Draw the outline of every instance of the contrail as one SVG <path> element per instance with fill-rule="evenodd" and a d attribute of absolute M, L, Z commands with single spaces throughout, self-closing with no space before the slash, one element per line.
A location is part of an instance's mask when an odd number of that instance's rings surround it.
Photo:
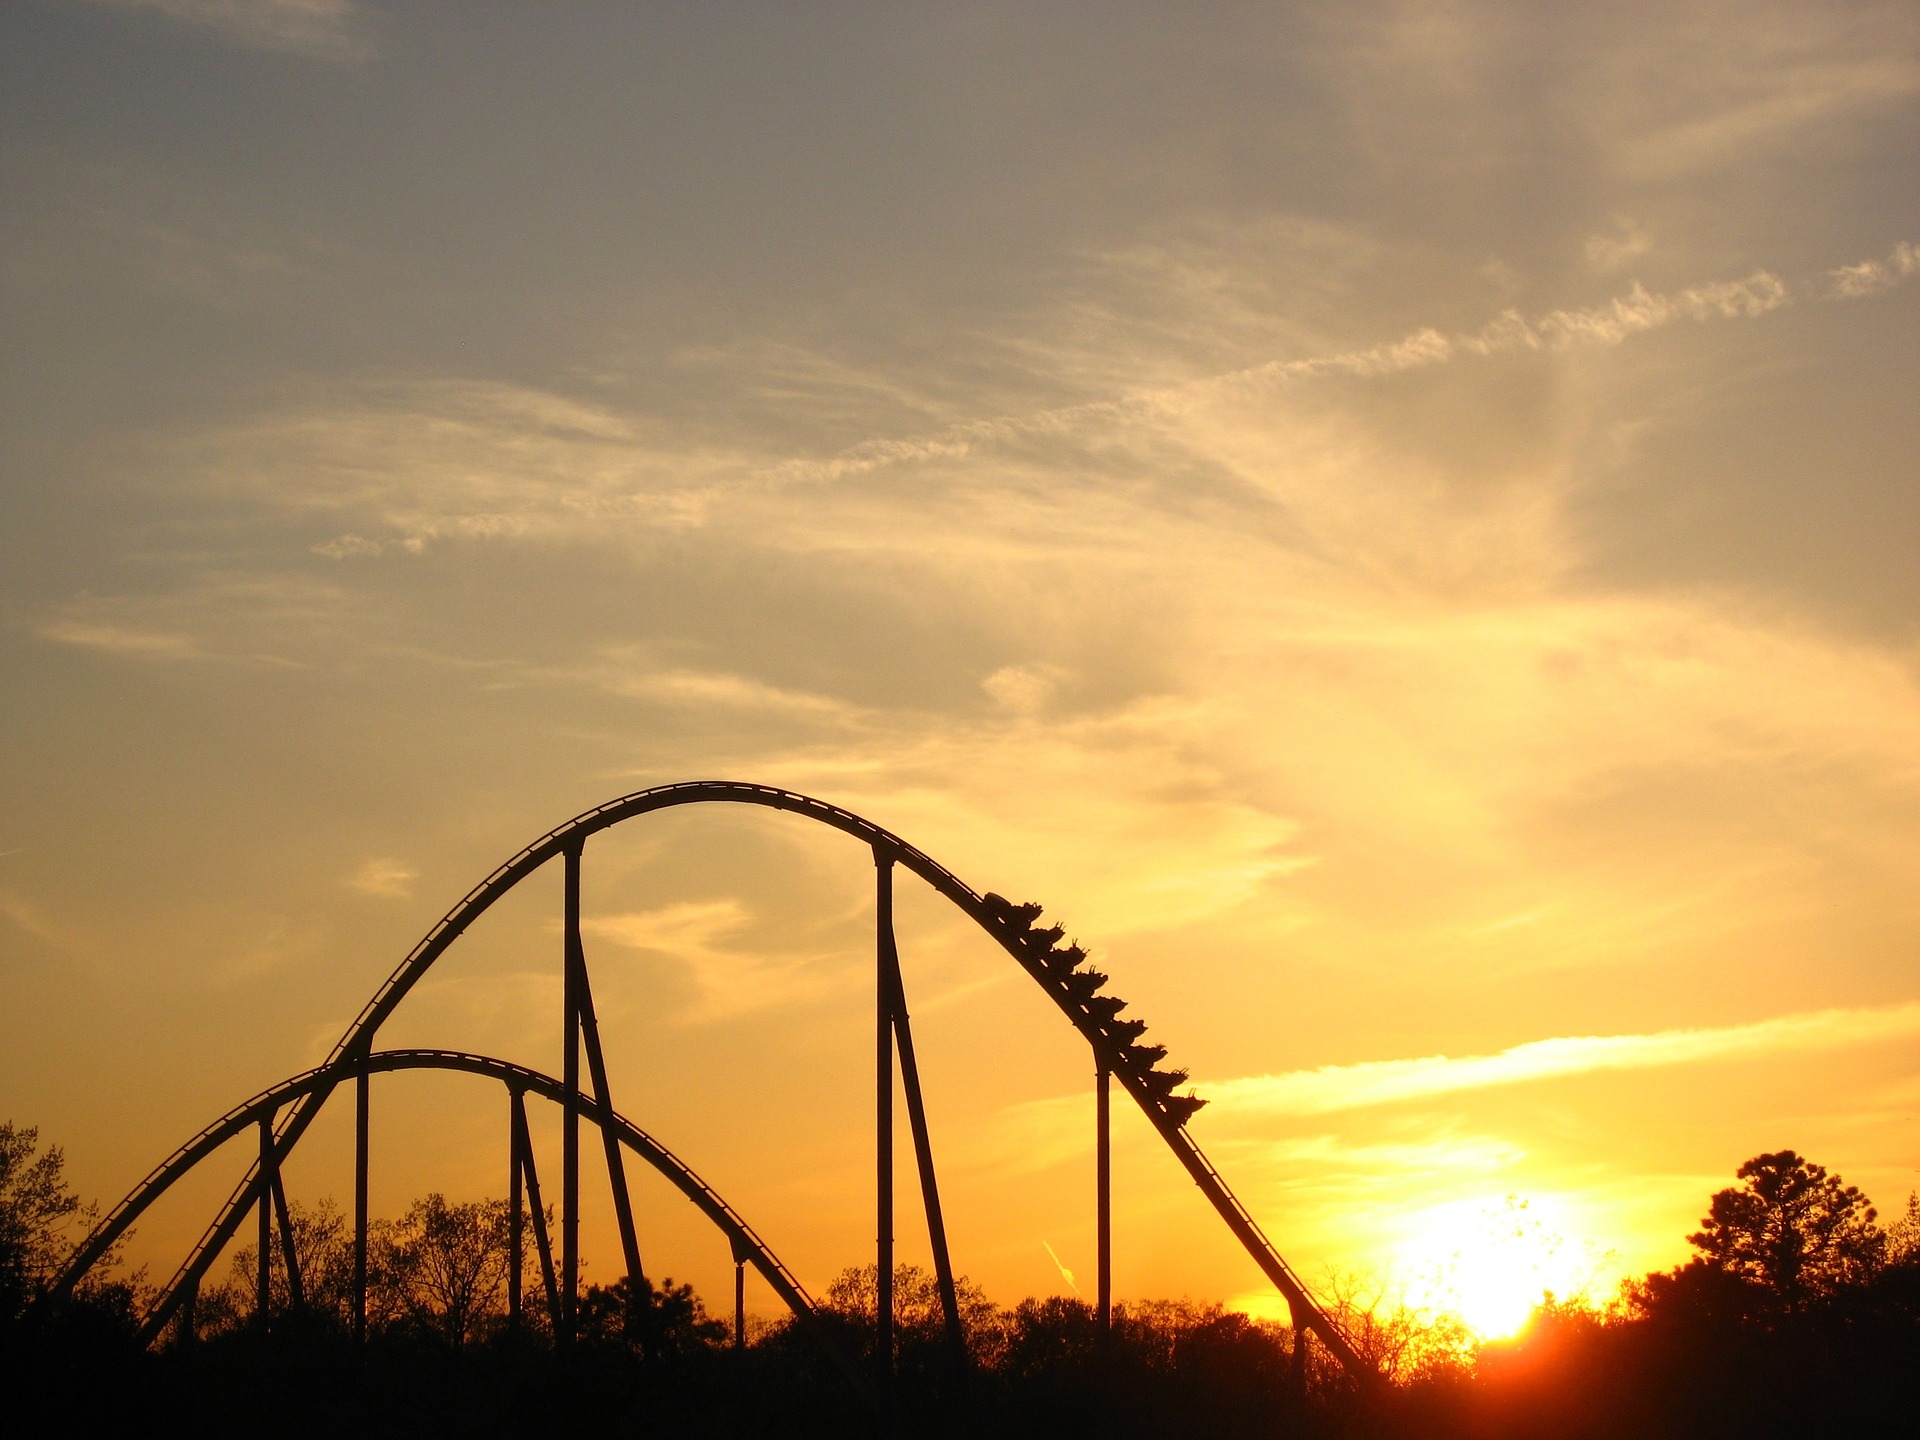
<path fill-rule="evenodd" d="M 1063 1264 L 1051 1245 L 1043 1238 L 1042 1243 L 1066 1284 L 1072 1289 L 1076 1298 L 1084 1298 L 1076 1284 L 1073 1272 Z"/>
<path fill-rule="evenodd" d="M 898 464 L 963 457 L 981 446 L 1037 434 L 1053 434 L 1084 422 L 1138 419 L 1212 393 L 1236 392 L 1251 386 L 1339 375 L 1380 376 L 1442 363 L 1466 354 L 1485 356 L 1514 351 L 1560 349 L 1579 344 L 1617 345 L 1637 334 L 1688 319 L 1700 322 L 1756 318 L 1804 299 L 1842 301 L 1875 295 L 1920 274 L 1920 246 L 1902 240 L 1884 257 L 1828 270 L 1819 281 L 1788 282 L 1762 268 L 1741 279 L 1702 282 L 1673 292 L 1649 293 L 1638 283 L 1598 306 L 1555 309 L 1527 317 L 1510 308 L 1471 332 L 1447 334 L 1429 326 L 1363 349 L 1265 362 L 1111 398 L 998 417 L 963 421 L 915 438 L 865 439 L 826 459 L 790 459 L 757 472 L 759 478 L 776 483 L 830 482 Z"/>

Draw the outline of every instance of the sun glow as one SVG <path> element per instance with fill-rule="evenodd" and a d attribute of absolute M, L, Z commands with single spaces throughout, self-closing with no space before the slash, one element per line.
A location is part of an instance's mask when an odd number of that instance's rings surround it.
<path fill-rule="evenodd" d="M 1455 1316 L 1481 1339 L 1496 1339 L 1517 1333 L 1548 1291 L 1562 1299 L 1590 1291 L 1605 1258 L 1568 1238 L 1570 1208 L 1556 1196 L 1509 1196 L 1500 1201 L 1470 1200 L 1453 1202 L 1410 1217 L 1409 1234 L 1396 1255 L 1396 1269 L 1405 1278 L 1407 1303 L 1417 1309 Z"/>

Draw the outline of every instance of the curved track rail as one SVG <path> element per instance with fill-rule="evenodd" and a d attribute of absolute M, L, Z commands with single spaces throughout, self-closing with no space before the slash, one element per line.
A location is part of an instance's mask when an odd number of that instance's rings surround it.
<path fill-rule="evenodd" d="M 298 1093 L 289 1092 L 274 1132 L 275 1163 L 294 1147 L 331 1090 L 372 1062 L 373 1040 L 380 1026 L 444 952 L 501 897 L 556 856 L 568 861 L 570 904 L 577 906 L 578 861 L 587 838 L 626 820 L 683 805 L 717 803 L 747 804 L 792 813 L 841 831 L 871 848 L 877 866 L 899 865 L 919 877 L 977 923 L 1039 984 L 1090 1044 L 1102 1073 L 1116 1077 L 1256 1264 L 1287 1301 L 1297 1330 L 1314 1334 L 1357 1380 L 1375 1374 L 1279 1253 L 1185 1129 L 1185 1122 L 1204 1101 L 1174 1093 L 1187 1074 L 1158 1068 L 1165 1049 L 1138 1043 L 1144 1023 L 1119 1017 L 1126 1002 L 1097 993 L 1108 977 L 1086 968 L 1079 946 L 1061 946 L 1061 927 L 1035 928 L 1040 906 L 1011 904 L 997 895 L 978 893 L 922 851 L 881 826 L 841 808 L 795 792 L 743 782 L 695 781 L 655 787 L 617 798 L 571 819 L 530 844 L 494 871 L 438 921 L 379 988 L 321 1065 L 301 1079 Z M 263 1169 L 258 1163 L 246 1174 L 186 1259 L 148 1318 L 148 1334 L 158 1333 L 234 1233 L 249 1206 L 264 1192 Z M 77 1251 L 55 1290 L 63 1294 L 103 1256 L 147 1202 L 139 1199 L 179 1158 L 175 1155 L 110 1212 Z M 578 1114 L 595 1113 L 586 1094 L 572 1089 Z M 567 1104 L 569 1085 L 559 1081 L 559 1103 Z M 923 1144 L 923 1184 L 931 1176 Z"/>
<path fill-rule="evenodd" d="M 831 1356 L 858 1387 L 866 1384 L 866 1375 L 831 1335 L 820 1327 L 816 1306 L 801 1283 L 736 1210 L 680 1158 L 624 1115 L 602 1109 L 592 1097 L 583 1095 L 576 1100 L 580 1115 L 661 1173 L 726 1236 L 736 1258 L 750 1262 L 800 1322 L 813 1328 Z M 230 1141 L 278 1115 L 289 1104 L 310 1100 L 322 1106 L 343 1080 L 337 1069 L 323 1065 L 286 1079 L 238 1104 L 198 1133 L 153 1170 L 116 1210 L 96 1240 L 110 1247 L 142 1214 L 196 1165 Z M 411 1048 L 373 1052 L 355 1067 L 355 1075 L 419 1070 L 466 1073 L 500 1081 L 513 1094 L 533 1093 L 558 1105 L 566 1105 L 567 1091 L 561 1080 L 526 1066 L 474 1053 L 439 1049 Z"/>

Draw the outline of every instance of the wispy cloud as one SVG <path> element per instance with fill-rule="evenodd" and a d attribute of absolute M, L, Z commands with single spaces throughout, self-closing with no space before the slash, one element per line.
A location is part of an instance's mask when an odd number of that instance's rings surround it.
<path fill-rule="evenodd" d="M 1194 380 L 1140 390 L 1122 398 L 1093 401 L 1029 414 L 966 422 L 925 437 L 866 441 L 827 460 L 790 460 L 766 472 L 768 479 L 817 482 L 841 480 L 870 470 L 904 464 L 951 461 L 972 453 L 978 446 L 1060 434 L 1088 426 L 1144 419 L 1228 393 L 1334 377 L 1383 377 L 1439 364 L 1462 355 L 1485 356 L 1521 350 L 1552 350 L 1579 344 L 1616 345 L 1635 335 L 1683 320 L 1704 321 L 1758 318 L 1791 302 L 1791 287 L 1772 272 L 1758 270 L 1743 279 L 1709 282 L 1667 293 L 1650 292 L 1637 282 L 1624 294 L 1600 306 L 1552 310 L 1529 316 L 1510 309 L 1474 332 L 1451 334 L 1427 326 L 1398 338 L 1362 348 L 1266 362 Z"/>
<path fill-rule="evenodd" d="M 11 891 L 0 891 L 0 917 L 25 934 L 49 946 L 65 951 L 77 950 L 75 938 L 40 906 Z"/>
<path fill-rule="evenodd" d="M 1586 116 L 1618 170 L 1638 179 L 1665 179 L 1776 153 L 1806 136 L 1900 104 L 1920 89 L 1920 65 L 1915 62 L 1908 11 L 1899 5 L 1827 7 L 1800 3 L 1727 8 L 1715 5 L 1676 8 L 1656 43 L 1609 56 L 1592 73 Z M 1645 18 L 1635 17 L 1634 30 L 1644 30 Z"/>
<path fill-rule="evenodd" d="M 410 535 L 391 540 L 374 540 L 349 532 L 310 546 L 312 553 L 329 559 L 342 560 L 359 557 L 376 557 L 395 549 L 415 554 L 421 553 L 428 542 L 424 535 Z"/>
<path fill-rule="evenodd" d="M 1868 260 L 1829 271 L 1833 296 L 1844 299 L 1857 299 L 1880 293 L 1920 273 L 1920 247 L 1911 242 L 1903 241 L 1896 244 L 1884 260 Z"/>
<path fill-rule="evenodd" d="M 116 9 L 152 12 L 247 47 L 336 61 L 365 59 L 373 55 L 374 48 L 359 21 L 355 0 L 89 0 Z"/>
<path fill-rule="evenodd" d="M 1790 290 L 1784 281 L 1761 269 L 1741 280 L 1709 283 L 1663 294 L 1651 293 L 1636 282 L 1628 293 L 1597 307 L 1553 310 L 1532 319 L 1510 310 L 1476 334 L 1460 340 L 1464 349 L 1485 355 L 1518 349 L 1541 349 L 1582 343 L 1614 346 L 1636 334 L 1686 319 L 1701 321 L 1756 318 L 1790 303 Z"/>
<path fill-rule="evenodd" d="M 805 1002 L 854 981 L 816 963 L 819 956 L 770 956 L 729 943 L 751 924 L 751 914 L 736 900 L 678 902 L 654 910 L 582 917 L 582 933 L 626 948 L 668 956 L 685 969 L 697 989 L 699 1000 L 686 1018 L 702 1023 Z"/>
<path fill-rule="evenodd" d="M 1744 277 L 1655 292 L 1638 283 L 1598 305 L 1503 311 L 1476 328 L 1454 332 L 1427 326 L 1366 346 L 1277 358 L 1061 406 L 963 420 L 920 434 L 877 436 L 822 454 L 769 454 L 777 442 L 737 429 L 724 442 L 650 418 L 531 387 L 465 379 L 364 387 L 320 408 L 266 415 L 246 425 L 184 439 L 184 453 L 210 489 L 341 527 L 310 545 L 311 552 L 340 561 L 413 554 L 441 541 L 545 543 L 747 529 L 768 543 L 796 550 L 830 532 L 835 548 L 891 545 L 896 538 L 844 514 L 825 515 L 823 525 L 781 507 L 783 490 L 834 488 L 861 497 L 860 482 L 885 472 L 918 470 L 932 483 L 968 475 L 989 455 L 1009 478 L 994 485 L 1006 505 L 1040 504 L 1101 474 L 1120 456 L 1134 464 L 1203 459 L 1223 406 L 1267 403 L 1290 389 L 1324 380 L 1380 378 L 1501 355 L 1615 346 L 1674 324 L 1757 320 L 1805 295 L 1833 299 L 1874 293 L 1911 273 L 1915 251 L 1903 244 L 1888 258 L 1840 268 L 1817 282 L 1795 283 L 1762 268 Z M 1052 464 L 1044 489 L 1014 478 L 1044 460 Z M 946 538 L 922 510 L 919 526 L 929 538 Z M 912 498 L 923 507 L 931 497 L 923 484 Z"/>
<path fill-rule="evenodd" d="M 850 720 L 859 714 L 855 707 L 833 697 L 783 689 L 746 676 L 679 669 L 654 670 L 634 668 L 623 673 L 617 665 L 601 680 L 605 687 L 618 694 L 676 706 L 770 713 L 798 719 Z"/>
<path fill-rule="evenodd" d="M 354 889 L 366 895 L 384 898 L 406 898 L 411 895 L 413 883 L 419 872 L 402 862 L 391 858 L 369 858 L 346 882 Z"/>
<path fill-rule="evenodd" d="M 1613 272 L 1633 260 L 1650 252 L 1653 247 L 1652 237 L 1643 226 L 1630 218 L 1616 219 L 1612 233 L 1593 235 L 1586 240 L 1584 248 L 1589 263 L 1600 272 Z"/>
<path fill-rule="evenodd" d="M 112 623 L 66 618 L 44 626 L 40 632 L 45 639 L 126 658 L 150 660 L 179 660 L 196 658 L 204 653 L 196 641 L 184 635 Z"/>
<path fill-rule="evenodd" d="M 1457 1092 L 1593 1072 L 1651 1068 L 1708 1061 L 1734 1060 L 1778 1052 L 1875 1043 L 1920 1035 L 1920 1002 L 1872 1009 L 1836 1009 L 1785 1016 L 1744 1025 L 1716 1028 L 1687 1028 L 1633 1035 L 1564 1037 L 1528 1042 L 1491 1055 L 1450 1057 L 1444 1055 L 1336 1066 L 1208 1084 L 1202 1088 L 1222 1110 L 1303 1115 L 1322 1114 L 1433 1097 Z"/>
<path fill-rule="evenodd" d="M 82 594 L 57 606 L 55 614 L 34 626 L 41 638 L 135 661 L 237 661 L 280 668 L 297 668 L 309 662 L 286 653 L 312 650 L 356 629 L 358 599 L 342 588 L 318 582 L 297 572 L 226 573 L 195 569 L 190 582 L 175 590 L 131 595 Z"/>

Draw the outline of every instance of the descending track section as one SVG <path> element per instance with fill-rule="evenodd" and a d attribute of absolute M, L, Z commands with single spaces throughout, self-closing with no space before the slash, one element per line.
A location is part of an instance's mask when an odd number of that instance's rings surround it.
<path fill-rule="evenodd" d="M 1315 1335 L 1356 1379 L 1374 1375 L 1184 1129 L 1204 1101 L 1182 1090 L 1187 1072 L 1163 1067 L 1165 1047 L 1144 1042 L 1145 1022 L 1122 1015 L 1127 1002 L 1103 992 L 1108 980 L 1057 925 L 1040 926 L 1041 906 L 978 892 L 904 839 L 850 811 L 792 791 L 742 782 L 695 781 L 650 788 L 607 802 L 558 826 L 509 859 L 450 910 L 418 943 L 369 1001 L 319 1067 L 237 1108 L 156 1170 L 108 1215 L 76 1253 L 58 1288 L 63 1293 L 100 1259 L 151 1199 L 200 1158 L 214 1133 L 230 1136 L 265 1113 L 261 1156 L 228 1198 L 167 1287 L 146 1324 L 156 1335 L 192 1292 L 252 1207 L 259 1207 L 263 1236 L 280 1166 L 334 1088 L 353 1080 L 358 1086 L 360 1143 L 357 1220 L 364 1249 L 366 1078 L 384 1056 L 388 1068 L 474 1068 L 555 1100 L 566 1117 L 562 1215 L 564 1266 L 563 1316 L 570 1315 L 577 1260 L 577 1120 L 601 1125 L 630 1274 L 640 1272 L 638 1247 L 620 1162 L 622 1145 L 634 1150 L 681 1186 L 728 1233 L 789 1303 L 807 1303 L 797 1283 L 684 1166 L 624 1122 L 616 1126 L 578 925 L 581 856 L 589 837 L 630 819 L 689 804 L 746 804 L 791 813 L 841 831 L 870 848 L 879 875 L 877 953 L 879 1207 L 882 1365 L 887 1363 L 892 1224 L 891 1133 L 892 1062 L 899 1058 L 949 1329 L 958 1346 L 959 1324 L 891 919 L 891 872 L 896 865 L 919 877 L 978 924 L 1047 994 L 1092 1048 L 1098 1076 L 1101 1317 L 1109 1295 L 1107 1078 L 1118 1080 L 1237 1239 L 1289 1304 L 1296 1332 Z M 556 857 L 565 863 L 565 1073 L 558 1081 L 493 1060 L 438 1051 L 374 1052 L 377 1030 L 444 952 L 503 895 Z M 591 1091 L 581 1088 L 581 1056 L 590 1071 Z M 441 1057 L 403 1063 L 392 1056 Z"/>

